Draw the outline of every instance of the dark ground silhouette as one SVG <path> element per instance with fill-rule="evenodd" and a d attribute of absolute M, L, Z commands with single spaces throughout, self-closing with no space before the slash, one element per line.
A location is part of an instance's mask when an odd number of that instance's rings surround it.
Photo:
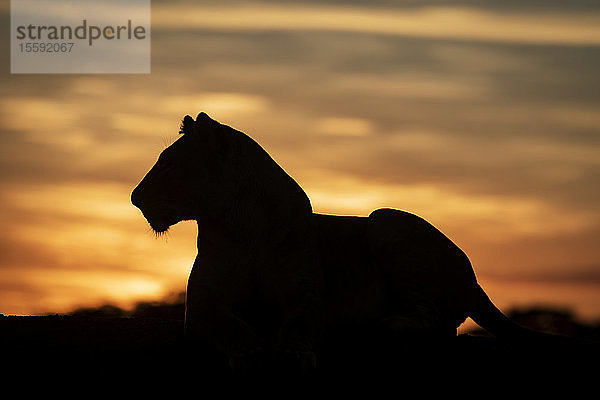
<path fill-rule="evenodd" d="M 117 379 L 136 380 L 159 379 L 158 383 L 191 378 L 208 383 L 214 383 L 216 379 L 234 382 L 232 378 L 220 368 L 218 359 L 203 365 L 185 345 L 183 337 L 183 302 L 141 302 L 132 310 L 128 311 L 109 305 L 96 308 L 80 309 L 66 315 L 30 316 L 0 316 L 0 342 L 2 346 L 2 363 L 13 371 L 33 378 L 37 374 L 76 377 L 98 382 Z M 585 345 L 566 350 L 550 348 L 538 349 L 513 347 L 479 330 L 459 335 L 453 340 L 441 342 L 427 338 L 414 338 L 408 343 L 390 343 L 381 338 L 375 338 L 367 330 L 341 333 L 330 340 L 328 349 L 324 351 L 316 375 L 307 379 L 322 383 L 345 382 L 344 384 L 377 380 L 414 385 L 441 378 L 458 385 L 467 385 L 496 377 L 505 381 L 532 380 L 534 376 L 565 381 L 569 377 L 581 383 L 592 382 L 598 371 L 597 359 L 600 336 L 600 323 L 586 324 L 578 322 L 570 312 L 539 308 L 513 311 L 508 314 L 515 322 L 533 329 L 565 335 L 585 340 Z M 270 381 L 273 370 L 252 377 L 254 381 Z"/>

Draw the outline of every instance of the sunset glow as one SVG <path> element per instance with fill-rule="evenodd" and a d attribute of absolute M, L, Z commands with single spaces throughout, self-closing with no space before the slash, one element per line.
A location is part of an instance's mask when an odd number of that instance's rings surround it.
<path fill-rule="evenodd" d="M 600 81 L 597 74 L 600 57 L 600 8 L 581 9 L 563 2 L 550 2 L 544 13 L 512 2 L 503 9 L 486 0 L 476 7 L 473 2 L 427 2 L 422 6 L 369 2 L 344 7 L 335 2 L 214 2 L 152 1 L 152 74 L 10 75 L 8 44 L 4 42 L 0 92 L 0 314 L 60 313 L 108 303 L 128 308 L 141 300 L 159 300 L 183 290 L 196 252 L 196 223 L 186 222 L 173 227 L 167 237 L 155 238 L 139 210 L 130 204 L 129 194 L 166 146 L 176 140 L 182 116 L 204 111 L 217 120 L 242 131 L 257 140 L 306 191 L 317 213 L 364 215 L 379 207 L 399 208 L 420 215 L 442 230 L 469 255 L 480 283 L 501 308 L 544 304 L 575 310 L 581 318 L 600 319 Z M 9 10 L 0 7 L 3 31 L 8 34 Z"/>

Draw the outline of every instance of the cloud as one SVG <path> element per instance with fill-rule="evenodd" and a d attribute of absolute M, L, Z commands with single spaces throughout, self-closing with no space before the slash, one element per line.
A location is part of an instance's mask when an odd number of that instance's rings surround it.
<path fill-rule="evenodd" d="M 244 30 L 271 30 L 284 31 L 297 30 L 358 32 L 362 33 L 448 39 L 517 43 L 577 45 L 596 45 L 600 43 L 600 28 L 594 23 L 596 16 L 583 13 L 562 15 L 519 13 L 496 13 L 479 9 L 462 7 L 437 7 L 402 9 L 381 9 L 362 7 L 345 7 L 293 5 L 259 5 L 193 6 L 189 5 L 179 6 L 157 4 L 153 8 L 153 29 L 166 29 L 170 28 L 237 31 Z"/>
<path fill-rule="evenodd" d="M 264 97 L 242 93 L 204 92 L 200 94 L 193 94 L 173 96 L 167 96 L 159 100 L 159 108 L 167 112 L 176 113 L 185 110 L 194 115 L 200 110 L 205 111 L 211 114 L 217 114 L 226 117 L 248 113 L 253 114 L 268 111 L 269 107 L 268 101 Z"/>
<path fill-rule="evenodd" d="M 74 300 L 79 307 L 111 302 L 127 308 L 136 301 L 162 297 L 174 287 L 185 288 L 185 280 L 195 256 L 195 224 L 182 224 L 173 228 L 166 242 L 154 238 L 140 212 L 129 203 L 130 187 L 121 184 L 80 182 L 45 185 L 32 185 L 12 186 L 0 193 L 0 198 L 5 209 L 0 214 L 3 230 L 7 233 L 0 246 L 19 251 L 4 252 L 0 262 L 0 287 L 4 294 L 0 312 L 23 313 L 66 312 L 74 307 Z"/>
<path fill-rule="evenodd" d="M 429 219 L 460 230 L 465 233 L 479 238 L 481 242 L 496 242 L 517 241 L 527 236 L 548 237 L 571 234 L 590 229 L 598 224 L 598 218 L 594 213 L 587 211 L 555 209 L 549 204 L 540 200 L 510 196 L 462 194 L 449 188 L 424 184 L 383 184 L 346 175 L 324 171 L 314 171 L 312 175 L 304 176 L 305 188 L 315 209 L 320 212 L 329 213 L 368 215 L 372 210 L 382 207 L 398 208 L 415 213 Z"/>
<path fill-rule="evenodd" d="M 342 91 L 375 92 L 382 96 L 390 96 L 413 99 L 456 100 L 475 100 L 490 94 L 489 89 L 483 82 L 461 78 L 450 80 L 435 74 L 428 75 L 424 72 L 412 71 L 403 71 L 392 75 L 384 74 L 380 75 L 374 74 L 344 74 L 334 78 L 331 84 L 331 89 Z"/>
<path fill-rule="evenodd" d="M 357 137 L 368 136 L 373 133 L 373 128 L 370 122 L 364 119 L 347 117 L 327 117 L 318 119 L 315 123 L 315 128 L 317 132 L 327 135 L 340 136 L 352 136 Z"/>
<path fill-rule="evenodd" d="M 137 301 L 153 299 L 162 297 L 168 293 L 163 280 L 139 273 L 114 272 L 97 264 L 97 269 L 70 270 L 66 269 L 51 269 L 47 266 L 31 267 L 26 270 L 13 268 L 3 268 L 0 277 L 0 288 L 3 293 L 2 312 L 13 314 L 28 314 L 65 313 L 71 311 L 78 306 L 85 306 L 98 305 L 107 302 L 115 303 L 127 308 Z"/>

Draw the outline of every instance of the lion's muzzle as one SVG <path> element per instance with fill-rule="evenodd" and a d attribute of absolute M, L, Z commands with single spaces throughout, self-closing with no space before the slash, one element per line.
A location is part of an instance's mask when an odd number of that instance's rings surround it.
<path fill-rule="evenodd" d="M 171 225 L 177 222 L 174 215 L 174 211 L 170 209 L 158 206 L 156 202 L 146 201 L 146 196 L 144 196 L 140 184 L 133 191 L 131 195 L 131 201 L 133 205 L 139 208 L 151 227 L 155 232 L 160 233 L 167 231 Z"/>
<path fill-rule="evenodd" d="M 141 192 L 140 186 L 137 186 L 132 192 L 131 197 L 131 201 L 133 205 L 140 209 L 142 209 L 143 199 Z"/>

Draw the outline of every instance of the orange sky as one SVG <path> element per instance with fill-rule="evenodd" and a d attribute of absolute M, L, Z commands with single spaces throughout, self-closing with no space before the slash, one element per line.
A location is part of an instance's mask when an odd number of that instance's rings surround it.
<path fill-rule="evenodd" d="M 0 314 L 36 314 L 67 311 L 108 302 L 127 307 L 140 300 L 157 299 L 183 290 L 195 253 L 195 224 L 175 225 L 167 239 L 155 239 L 138 210 L 129 203 L 129 194 L 166 145 L 176 138 L 181 117 L 202 111 L 253 136 L 303 186 L 317 212 L 364 215 L 383 205 L 415 212 L 432 222 L 468 252 L 479 280 L 500 307 L 545 304 L 569 308 L 588 318 L 600 318 L 600 209 L 598 179 L 600 175 L 600 30 L 596 23 L 600 9 L 579 2 L 541 2 L 431 1 L 316 2 L 220 2 L 152 1 L 152 74 L 144 75 L 10 75 L 9 71 L 9 10 L 0 7 L 3 31 L 0 104 Z"/>

